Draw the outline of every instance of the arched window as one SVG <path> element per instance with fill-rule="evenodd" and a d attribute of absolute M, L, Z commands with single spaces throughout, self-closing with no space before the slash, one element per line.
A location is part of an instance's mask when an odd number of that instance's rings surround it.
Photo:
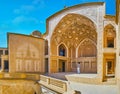
<path fill-rule="evenodd" d="M 116 33 L 114 28 L 111 24 L 107 24 L 109 25 L 105 26 L 104 31 L 104 47 L 113 48 L 115 47 L 115 45 Z"/>
<path fill-rule="evenodd" d="M 62 43 L 59 47 L 59 56 L 66 56 L 66 49 L 64 45 Z"/>

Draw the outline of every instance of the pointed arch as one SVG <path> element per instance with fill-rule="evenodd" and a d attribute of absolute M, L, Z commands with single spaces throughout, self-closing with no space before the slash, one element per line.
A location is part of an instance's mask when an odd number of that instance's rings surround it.
<path fill-rule="evenodd" d="M 81 46 L 82 43 L 87 40 L 91 41 L 97 48 L 97 44 L 92 40 L 88 38 L 86 38 L 82 40 L 78 46 L 77 48 L 78 50 L 79 46 Z"/>
<path fill-rule="evenodd" d="M 116 31 L 113 25 L 111 24 L 109 24 L 105 26 L 104 29 L 104 47 L 107 48 L 112 48 L 116 47 Z"/>
<path fill-rule="evenodd" d="M 67 47 L 64 43 L 60 43 L 58 46 L 58 56 L 63 56 L 67 57 L 68 56 L 67 51 Z"/>
<path fill-rule="evenodd" d="M 96 45 L 91 39 L 87 38 L 85 39 L 81 42 L 77 48 L 77 57 L 96 57 L 97 53 L 97 47 L 96 49 L 97 46 Z"/>
<path fill-rule="evenodd" d="M 78 14 L 71 13 L 66 15 L 59 21 L 59 22 L 56 26 L 54 30 L 53 31 L 52 36 L 50 38 L 50 43 L 51 57 L 52 55 L 54 59 L 54 56 L 56 56 L 56 60 L 54 64 L 51 64 L 51 66 L 56 64 L 56 67 L 58 64 L 58 69 L 55 70 L 59 70 L 59 68 L 62 68 L 61 65 L 64 65 L 64 64 L 61 63 L 64 62 L 65 62 L 65 65 L 67 68 L 71 67 L 71 62 L 76 62 L 80 61 L 80 58 L 76 58 L 77 53 L 76 51 L 78 46 L 80 46 L 81 41 L 89 39 L 88 40 L 91 45 L 92 45 L 93 49 L 96 48 L 97 40 L 97 36 L 96 27 L 94 23 L 94 22 L 90 21 L 92 20 L 90 19 L 85 16 Z M 95 67 L 96 65 L 96 57 L 91 57 L 90 59 L 92 64 L 90 65 L 93 66 L 91 70 L 90 71 L 95 71 L 96 72 L 96 66 L 95 68 L 95 70 L 93 70 L 94 65 Z M 68 57 L 71 58 L 71 61 L 68 60 Z M 87 54 L 87 56 L 90 56 L 91 54 Z M 84 59 L 87 57 L 82 58 Z M 53 62 L 53 60 L 50 61 Z M 95 54 L 96 56 L 96 51 Z M 92 49 L 91 52 L 92 53 Z M 67 65 L 70 65 L 70 66 L 69 66 Z M 86 72 L 86 69 L 85 70 Z"/>
<path fill-rule="evenodd" d="M 85 38 L 87 37 L 96 42 L 97 44 L 97 39 L 96 24 L 95 26 L 94 22 L 90 21 L 92 20 L 90 19 L 85 16 L 78 14 L 71 13 L 66 15 L 65 15 L 56 26 L 53 32 L 51 38 L 51 42 L 52 40 L 52 39 L 56 40 L 58 44 L 62 42 L 64 42 L 64 43 L 68 45 L 66 46 L 71 46 L 76 45 L 76 47 L 78 46 L 80 41 L 83 40 L 83 36 Z M 68 41 L 70 42 L 72 43 L 68 43 Z"/>

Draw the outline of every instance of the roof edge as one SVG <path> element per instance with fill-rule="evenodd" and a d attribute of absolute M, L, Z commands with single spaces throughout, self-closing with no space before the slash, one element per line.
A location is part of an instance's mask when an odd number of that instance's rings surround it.
<path fill-rule="evenodd" d="M 6 47 L 0 47 L 0 49 L 9 49 Z"/>
<path fill-rule="evenodd" d="M 115 21 L 116 19 L 116 24 L 118 24 L 119 14 L 120 2 L 120 0 L 116 0 L 116 17 Z"/>
<path fill-rule="evenodd" d="M 47 36 L 48 34 L 48 23 L 50 19 L 58 15 L 63 12 L 68 10 L 72 8 L 82 7 L 83 6 L 87 6 L 98 5 L 102 5 L 106 2 L 87 2 L 89 3 L 84 3 L 71 6 L 70 6 L 59 11 L 55 13 L 46 19 L 46 31 L 43 35 L 43 37 Z"/>
<path fill-rule="evenodd" d="M 44 39 L 42 38 L 35 37 L 31 35 L 22 34 L 18 33 L 13 33 L 9 32 L 8 31 L 7 36 L 9 36 L 9 34 L 20 35 L 24 36 L 29 37 L 40 39 Z"/>
<path fill-rule="evenodd" d="M 115 22 L 115 17 L 117 16 L 113 15 L 110 15 L 108 14 L 104 16 L 104 18 L 113 19 L 114 19 Z"/>
<path fill-rule="evenodd" d="M 47 18 L 47 20 L 48 20 L 63 12 L 72 8 L 82 7 L 83 6 L 87 6 L 98 5 L 102 5 L 106 2 L 90 2 L 86 3 L 78 4 L 76 5 L 67 7 L 59 11 Z"/>

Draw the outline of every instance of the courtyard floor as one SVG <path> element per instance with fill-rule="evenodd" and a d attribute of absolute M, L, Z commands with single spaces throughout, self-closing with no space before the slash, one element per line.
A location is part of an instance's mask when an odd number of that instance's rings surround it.
<path fill-rule="evenodd" d="M 65 75 L 78 74 L 75 72 L 61 72 L 57 73 L 47 73 L 43 75 L 51 77 L 62 80 L 67 80 L 65 77 Z"/>

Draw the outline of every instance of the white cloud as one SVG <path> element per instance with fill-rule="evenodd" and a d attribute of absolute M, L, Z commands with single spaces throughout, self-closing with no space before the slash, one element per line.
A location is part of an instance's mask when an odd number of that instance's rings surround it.
<path fill-rule="evenodd" d="M 0 31 L 3 31 L 11 29 L 11 28 L 9 23 L 2 23 L 0 26 Z"/>
<path fill-rule="evenodd" d="M 32 22 L 36 24 L 40 23 L 39 22 L 36 18 L 23 16 L 19 16 L 15 18 L 14 18 L 12 22 L 14 24 L 19 24 L 24 23 L 22 24 L 27 23 L 31 23 L 29 22 L 33 23 Z"/>
<path fill-rule="evenodd" d="M 22 5 L 19 9 L 15 9 L 13 12 L 16 14 L 27 14 L 35 10 L 35 9 L 34 5 Z"/>
<path fill-rule="evenodd" d="M 12 22 L 14 23 L 12 24 L 18 24 L 24 21 L 25 20 L 24 16 L 19 16 L 15 18 L 14 18 Z"/>
<path fill-rule="evenodd" d="M 45 8 L 46 5 L 45 2 L 46 4 L 45 0 L 32 0 L 34 1 L 30 3 L 32 4 L 27 5 L 23 5 L 19 7 L 21 8 L 15 9 L 12 11 L 16 14 L 27 14 L 36 10 L 40 8 Z"/>
<path fill-rule="evenodd" d="M 24 5 L 20 8 L 23 10 L 30 11 L 34 11 L 35 9 L 36 8 L 32 5 Z"/>
<path fill-rule="evenodd" d="M 32 2 L 32 6 L 33 4 L 37 9 L 41 8 L 45 8 L 46 6 L 46 0 L 35 0 Z"/>

